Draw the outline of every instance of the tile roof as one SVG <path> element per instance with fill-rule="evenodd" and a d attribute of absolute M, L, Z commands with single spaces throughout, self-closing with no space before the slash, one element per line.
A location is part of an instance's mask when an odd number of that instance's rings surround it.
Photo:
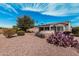
<path fill-rule="evenodd" d="M 58 23 L 53 23 L 41 25 L 39 26 L 45 26 L 56 25 L 60 24 L 67 25 L 68 25 L 68 22 L 62 22 Z"/>

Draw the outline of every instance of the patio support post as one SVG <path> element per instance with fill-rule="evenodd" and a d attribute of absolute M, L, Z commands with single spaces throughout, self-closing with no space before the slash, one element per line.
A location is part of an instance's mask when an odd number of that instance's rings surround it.
<path fill-rule="evenodd" d="M 43 31 L 45 31 L 45 27 L 43 27 Z"/>
<path fill-rule="evenodd" d="M 57 32 L 57 26 L 55 26 L 55 32 Z"/>
<path fill-rule="evenodd" d="M 67 30 L 66 29 L 64 25 L 63 27 L 63 31 Z"/>
<path fill-rule="evenodd" d="M 68 26 L 68 30 L 71 31 L 71 27 L 69 22 Z"/>
<path fill-rule="evenodd" d="M 49 31 L 51 31 L 51 26 L 49 26 Z"/>

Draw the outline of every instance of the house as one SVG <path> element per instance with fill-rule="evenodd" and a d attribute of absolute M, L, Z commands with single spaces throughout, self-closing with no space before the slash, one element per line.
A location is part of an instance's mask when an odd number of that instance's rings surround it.
<path fill-rule="evenodd" d="M 71 27 L 70 22 L 62 22 L 60 23 L 56 23 L 46 24 L 38 26 L 40 32 L 45 33 L 49 33 L 62 32 L 67 31 L 71 32 L 72 28 Z"/>
<path fill-rule="evenodd" d="M 35 33 L 39 31 L 39 28 L 35 26 L 35 27 L 28 29 L 27 30 L 27 31 L 34 32 L 35 32 Z"/>

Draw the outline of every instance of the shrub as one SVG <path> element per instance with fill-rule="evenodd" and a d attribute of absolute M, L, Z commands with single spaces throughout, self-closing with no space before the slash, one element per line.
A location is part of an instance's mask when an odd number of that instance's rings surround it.
<path fill-rule="evenodd" d="M 72 32 L 68 31 L 65 31 L 63 33 L 66 35 L 68 35 Z"/>
<path fill-rule="evenodd" d="M 38 32 L 34 35 L 41 38 L 45 38 L 45 35 L 39 32 Z"/>
<path fill-rule="evenodd" d="M 35 33 L 32 31 L 25 31 L 28 33 Z"/>
<path fill-rule="evenodd" d="M 20 36 L 26 35 L 25 34 L 25 32 L 21 30 L 19 30 L 18 32 L 17 30 L 17 35 Z"/>
<path fill-rule="evenodd" d="M 76 40 L 74 40 L 74 36 L 70 34 L 60 32 L 58 33 L 52 34 L 47 40 L 48 43 L 53 44 L 57 46 L 70 47 L 71 46 L 72 47 L 76 47 L 78 43 L 78 41 Z"/>
<path fill-rule="evenodd" d="M 8 38 L 14 37 L 13 36 L 16 32 L 16 30 L 12 29 L 5 29 L 3 35 Z"/>
<path fill-rule="evenodd" d="M 75 36 L 79 37 L 79 27 L 74 27 L 73 29 L 72 27 L 72 32 Z"/>
<path fill-rule="evenodd" d="M 74 36 L 79 37 L 79 34 L 74 34 Z"/>

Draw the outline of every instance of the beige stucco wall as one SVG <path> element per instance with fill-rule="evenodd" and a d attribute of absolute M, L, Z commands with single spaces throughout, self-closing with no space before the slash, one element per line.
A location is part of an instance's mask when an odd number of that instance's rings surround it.
<path fill-rule="evenodd" d="M 41 33 L 48 34 L 46 33 L 51 33 L 49 34 L 54 33 L 54 30 L 50 31 L 41 31 Z"/>
<path fill-rule="evenodd" d="M 68 31 L 72 31 L 71 24 L 69 22 L 68 25 L 62 24 L 55 24 L 56 27 L 61 26 L 63 27 L 63 31 L 61 32 Z M 44 33 L 54 33 L 56 31 L 52 30 L 51 31 L 51 27 L 55 26 L 52 24 L 48 26 L 50 27 L 48 31 L 44 30 L 40 32 Z M 65 27 L 66 25 L 68 28 L 68 29 Z M 45 26 L 40 26 L 43 27 L 47 27 Z"/>
<path fill-rule="evenodd" d="M 28 29 L 28 31 L 38 32 L 39 30 L 39 28 L 37 27 L 32 28 Z"/>

